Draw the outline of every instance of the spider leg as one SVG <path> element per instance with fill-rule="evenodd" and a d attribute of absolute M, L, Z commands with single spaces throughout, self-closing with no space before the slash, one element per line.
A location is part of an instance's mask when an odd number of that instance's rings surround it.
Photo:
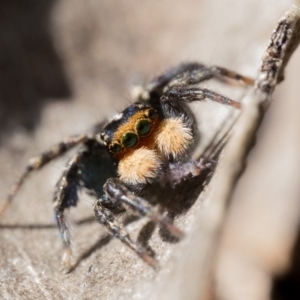
<path fill-rule="evenodd" d="M 146 216 L 157 224 L 162 225 L 166 227 L 170 233 L 178 238 L 182 238 L 183 234 L 172 222 L 168 217 L 162 215 L 155 209 L 144 199 L 133 194 L 119 179 L 115 178 L 109 178 L 104 186 L 104 191 L 109 197 L 113 201 L 122 203 L 125 208 L 129 209 L 129 208 L 138 213 L 142 216 Z"/>
<path fill-rule="evenodd" d="M 181 64 L 176 67 L 167 70 L 161 75 L 155 78 L 145 87 L 149 94 L 155 92 L 162 93 L 166 87 L 169 88 L 173 86 L 192 85 L 198 84 L 204 81 L 211 79 L 215 77 L 219 78 L 224 77 L 239 81 L 249 85 L 254 85 L 254 80 L 246 76 L 241 75 L 233 71 L 229 70 L 225 68 L 214 66 L 209 67 L 199 63 L 191 62 L 193 63 L 187 63 Z"/>
<path fill-rule="evenodd" d="M 193 64 L 193 68 L 190 68 L 174 77 L 168 84 L 168 88 L 175 86 L 191 85 L 195 85 L 207 80 L 214 78 L 220 79 L 225 77 L 249 85 L 254 85 L 254 79 L 239 74 L 233 71 L 229 70 L 225 68 L 215 66 L 209 67 L 202 65 L 198 65 L 198 67 Z"/>
<path fill-rule="evenodd" d="M 216 102 L 223 104 L 229 105 L 236 108 L 241 108 L 241 103 L 238 102 L 226 97 L 222 95 L 207 89 L 197 88 L 188 88 L 178 87 L 174 87 L 169 90 L 161 97 L 161 101 L 164 103 L 169 103 L 172 107 L 172 101 L 176 106 L 175 102 L 180 101 L 189 102 L 198 101 L 202 101 L 206 99 L 209 99 Z"/>
<path fill-rule="evenodd" d="M 0 207 L 0 219 L 4 212 L 11 202 L 15 197 L 23 183 L 31 172 L 40 169 L 45 165 L 54 159 L 60 156 L 70 149 L 83 142 L 87 139 L 87 135 L 78 135 L 76 136 L 70 137 L 64 141 L 51 148 L 47 151 L 34 158 L 30 159 L 25 169 L 15 184 L 14 184 L 10 193 L 6 199 Z"/>
<path fill-rule="evenodd" d="M 208 70 L 209 69 L 202 64 L 198 63 L 184 63 L 175 67 L 168 69 L 163 73 L 159 76 L 158 76 L 153 79 L 147 84 L 146 89 L 149 93 L 155 92 L 159 92 L 161 93 L 164 88 L 169 85 L 169 83 L 173 80 L 178 77 L 182 77 L 185 74 L 191 74 L 197 70 L 200 72 L 201 69 L 202 71 L 204 80 L 212 78 L 210 72 L 207 72 Z"/>
<path fill-rule="evenodd" d="M 237 81 L 241 81 L 246 84 L 249 85 L 254 85 L 254 79 L 251 78 L 240 74 L 222 67 L 220 67 L 214 66 L 210 68 L 211 72 L 215 74 L 214 76 L 221 76 L 229 78 Z"/>
<path fill-rule="evenodd" d="M 201 80 L 196 82 L 198 82 L 211 79 L 214 75 L 209 68 L 202 64 L 192 62 L 194 63 L 183 63 L 176 66 L 168 69 L 160 75 L 152 79 L 145 87 L 139 86 L 134 87 L 132 93 L 134 99 L 139 101 L 148 100 L 156 95 L 161 96 L 164 92 L 165 88 L 170 87 L 168 86 L 179 84 L 180 81 L 182 84 L 187 83 L 185 78 L 193 78 L 196 73 L 199 78 L 200 75 Z"/>
<path fill-rule="evenodd" d="M 117 238 L 135 252 L 139 256 L 148 264 L 153 268 L 157 269 L 157 263 L 154 258 L 150 257 L 145 249 L 132 240 L 129 234 L 123 226 L 117 222 L 113 215 L 113 213 L 106 209 L 101 205 L 101 199 L 95 203 L 94 209 L 94 213 L 95 217 L 98 222 L 106 227 L 113 236 Z"/>
<path fill-rule="evenodd" d="M 59 231 L 61 237 L 63 242 L 64 252 L 62 260 L 63 265 L 69 270 L 72 268 L 72 261 L 71 263 L 72 255 L 70 236 L 68 226 L 65 220 L 64 214 L 64 210 L 72 206 L 76 206 L 78 199 L 77 193 L 79 184 L 78 171 L 78 165 L 77 165 L 81 157 L 80 153 L 74 156 L 68 163 L 64 171 L 62 176 L 57 185 L 57 190 L 54 197 L 54 201 L 53 205 L 56 219 Z"/>

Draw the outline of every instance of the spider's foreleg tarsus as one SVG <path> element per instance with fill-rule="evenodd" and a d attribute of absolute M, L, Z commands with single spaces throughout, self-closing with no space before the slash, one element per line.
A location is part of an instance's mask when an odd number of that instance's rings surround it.
<path fill-rule="evenodd" d="M 155 269 L 159 268 L 158 267 L 156 260 L 147 254 L 147 251 L 142 247 L 132 240 L 129 234 L 123 226 L 115 219 L 113 215 L 109 210 L 104 208 L 101 204 L 101 200 L 95 203 L 94 210 L 94 214 L 96 219 L 100 224 L 105 226 L 112 235 L 117 238 L 135 252 L 139 256 L 149 265 Z"/>
<path fill-rule="evenodd" d="M 88 137 L 85 135 L 76 135 L 78 136 L 73 136 L 58 144 L 36 157 L 30 159 L 25 169 L 19 178 L 13 186 L 11 192 L 3 203 L 0 207 L 0 218 L 10 203 L 14 198 L 18 192 L 23 183 L 31 172 L 40 169 L 45 165 L 54 159 L 60 156 L 70 149 L 83 142 Z"/>
<path fill-rule="evenodd" d="M 115 201 L 119 201 L 125 208 L 129 209 L 129 208 L 138 213 L 142 216 L 145 216 L 156 223 L 164 226 L 168 229 L 171 234 L 178 238 L 182 238 L 183 234 L 181 230 L 176 227 L 173 223 L 168 217 L 161 214 L 158 210 L 153 207 L 144 199 L 133 194 L 118 178 L 112 178 L 107 180 L 106 184 L 104 186 L 104 191 L 109 197 Z"/>

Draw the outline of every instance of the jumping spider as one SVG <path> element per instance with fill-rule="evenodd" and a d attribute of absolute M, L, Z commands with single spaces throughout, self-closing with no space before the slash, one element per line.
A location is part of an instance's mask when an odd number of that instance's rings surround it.
<path fill-rule="evenodd" d="M 155 259 L 148 255 L 146 250 L 136 242 L 131 239 L 127 231 L 116 219 L 115 215 L 130 209 L 165 227 L 174 236 L 179 237 L 183 234 L 173 223 L 171 219 L 158 211 L 146 198 L 154 193 L 153 184 L 176 187 L 183 181 L 199 175 L 205 169 L 212 169 L 213 162 L 203 158 L 194 161 L 186 159 L 187 153 L 194 140 L 194 119 L 186 110 L 185 103 L 208 99 L 237 108 L 241 107 L 240 103 L 207 89 L 196 87 L 199 83 L 214 78 L 229 78 L 252 86 L 254 80 L 220 67 L 209 67 L 196 63 L 187 63 L 166 71 L 160 76 L 153 79 L 138 96 L 138 101 L 125 109 L 122 113 L 118 114 L 105 126 L 97 125 L 95 132 L 68 138 L 49 150 L 36 157 L 31 159 L 0 210 L 0 216 L 14 198 L 25 180 L 32 171 L 39 169 L 54 159 L 62 155 L 72 148 L 80 145 L 81 149 L 69 161 L 57 185 L 53 205 L 59 231 L 62 238 L 64 250 L 63 263 L 70 270 L 72 256 L 69 231 L 64 216 L 64 210 L 78 204 L 78 187 L 84 187 L 92 192 L 97 199 L 93 207 L 96 220 L 107 228 L 109 232 L 138 254 L 145 262 L 154 267 L 156 263 Z"/>

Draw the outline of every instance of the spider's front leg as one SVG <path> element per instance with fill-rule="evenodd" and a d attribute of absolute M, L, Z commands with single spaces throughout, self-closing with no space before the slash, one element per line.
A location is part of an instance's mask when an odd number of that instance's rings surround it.
<path fill-rule="evenodd" d="M 223 80 L 227 78 L 239 82 L 249 85 L 254 85 L 254 80 L 251 78 L 240 74 L 226 68 L 215 66 L 204 66 L 203 64 L 191 63 L 189 64 L 185 64 L 185 69 L 182 69 L 182 71 L 177 73 L 177 75 L 172 78 L 168 84 L 169 88 L 173 86 L 191 85 L 195 85 L 208 80 L 215 78 L 221 80 Z M 229 83 L 231 82 L 226 82 Z"/>
<path fill-rule="evenodd" d="M 94 214 L 96 219 L 100 224 L 105 226 L 112 235 L 117 238 L 136 253 L 140 257 L 149 265 L 155 269 L 158 267 L 156 260 L 147 254 L 147 251 L 142 247 L 132 240 L 129 234 L 126 230 L 114 217 L 112 212 L 102 206 L 101 199 L 95 203 L 94 210 Z"/>
<path fill-rule="evenodd" d="M 70 149 L 85 141 L 88 137 L 85 135 L 79 135 L 70 137 L 64 141 L 58 144 L 47 151 L 34 158 L 30 159 L 25 169 L 21 175 L 12 188 L 11 192 L 3 203 L 0 207 L 0 218 L 6 209 L 15 197 L 18 192 L 20 188 L 31 172 L 38 170 L 54 159 L 60 156 Z"/>
<path fill-rule="evenodd" d="M 178 72 L 173 74 L 173 78 L 169 77 L 169 82 L 165 80 L 164 91 L 161 98 L 162 102 L 183 101 L 189 102 L 196 101 L 201 101 L 208 99 L 223 104 L 229 105 L 236 108 L 241 108 L 241 103 L 235 101 L 211 90 L 203 88 L 196 88 L 192 86 L 213 78 L 228 78 L 233 80 L 242 82 L 248 85 L 254 85 L 254 79 L 239 74 L 233 71 L 223 68 L 215 66 L 207 67 L 201 64 L 193 63 L 185 64 L 178 68 Z M 162 83 L 164 81 L 160 79 Z"/>
<path fill-rule="evenodd" d="M 133 194 L 122 182 L 122 181 L 116 178 L 108 179 L 104 187 L 105 192 L 113 202 L 117 203 L 121 203 L 125 208 L 138 212 L 141 216 L 145 216 L 156 223 L 164 226 L 168 229 L 171 234 L 178 238 L 182 238 L 183 234 L 181 230 L 177 228 L 169 218 L 161 214 L 144 199 Z"/>
<path fill-rule="evenodd" d="M 189 102 L 198 101 L 202 101 L 206 99 L 209 99 L 216 102 L 234 107 L 240 109 L 242 104 L 222 95 L 207 89 L 195 88 L 193 88 L 173 87 L 164 94 L 161 98 L 162 103 L 171 102 L 175 103 L 177 101 Z"/>
<path fill-rule="evenodd" d="M 54 203 L 53 203 L 55 215 L 58 227 L 63 243 L 64 251 L 62 261 L 63 265 L 70 271 L 72 267 L 72 253 L 71 246 L 69 229 L 64 216 L 64 210 L 72 206 L 76 206 L 78 199 L 78 195 L 77 195 L 79 183 L 78 172 L 78 164 L 82 155 L 79 153 L 74 156 L 68 163 L 64 171 L 62 176 L 57 185 L 57 189 L 54 198 Z"/>
<path fill-rule="evenodd" d="M 225 68 L 214 66 L 206 66 L 203 64 L 193 62 L 189 63 L 184 63 L 177 66 L 173 68 L 167 70 L 161 75 L 155 78 L 147 85 L 145 90 L 149 93 L 154 93 L 163 94 L 166 88 L 170 88 L 174 86 L 184 86 L 195 85 L 213 78 L 221 79 L 222 78 L 227 78 L 250 85 L 254 85 L 254 81 L 251 77 L 244 76 L 233 71 L 229 70 Z"/>

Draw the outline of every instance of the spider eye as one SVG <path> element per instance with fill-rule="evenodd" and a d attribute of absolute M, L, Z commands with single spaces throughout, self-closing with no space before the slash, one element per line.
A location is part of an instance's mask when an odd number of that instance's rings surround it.
<path fill-rule="evenodd" d="M 156 119 L 158 115 L 157 111 L 153 109 L 150 109 L 147 113 L 148 117 L 152 120 Z"/>
<path fill-rule="evenodd" d="M 123 134 L 122 141 L 123 145 L 127 148 L 134 148 L 132 147 L 136 146 L 137 142 L 138 142 L 138 138 L 136 134 L 131 132 L 130 132 Z"/>
<path fill-rule="evenodd" d="M 151 130 L 151 123 L 149 121 L 145 120 L 140 120 L 139 122 L 138 120 L 136 127 L 137 131 L 141 136 L 145 136 L 149 134 Z"/>
<path fill-rule="evenodd" d="M 121 147 L 118 143 L 114 143 L 110 145 L 109 148 L 110 151 L 115 154 L 119 152 L 120 152 L 121 148 Z"/>

